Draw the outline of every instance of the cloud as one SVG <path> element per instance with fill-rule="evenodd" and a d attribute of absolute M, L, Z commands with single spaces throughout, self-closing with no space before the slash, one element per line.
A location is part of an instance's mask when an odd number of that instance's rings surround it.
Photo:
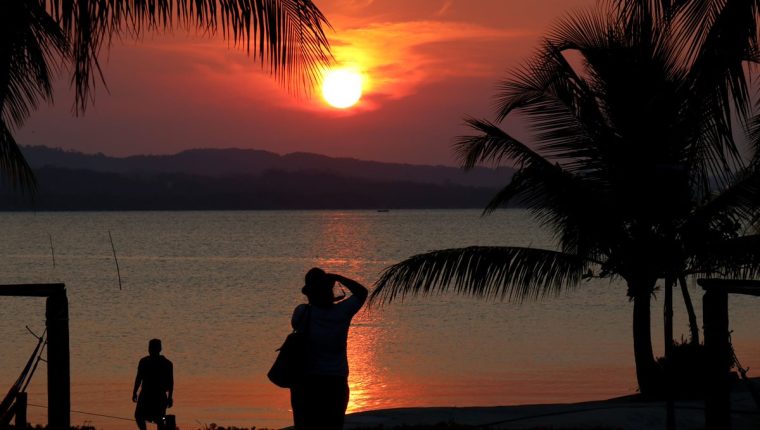
<path fill-rule="evenodd" d="M 143 47 L 173 59 L 172 63 L 185 69 L 184 74 L 178 70 L 170 74 L 173 78 L 187 80 L 186 86 L 205 87 L 205 93 L 226 92 L 233 85 L 240 103 L 265 102 L 277 107 L 318 112 L 328 115 L 351 115 L 382 108 L 384 102 L 405 98 L 416 93 L 420 87 L 455 78 L 470 77 L 494 78 L 504 71 L 496 65 L 492 54 L 483 52 L 476 47 L 491 43 L 502 44 L 529 34 L 521 31 L 496 29 L 469 23 L 431 20 L 373 23 L 342 16 L 332 18 L 336 31 L 329 36 L 337 64 L 358 69 L 364 76 L 364 94 L 361 104 L 348 111 L 337 111 L 326 109 L 317 87 L 310 98 L 288 93 L 266 71 L 262 71 L 257 61 L 218 37 L 210 39 L 158 40 Z"/>
<path fill-rule="evenodd" d="M 338 62 L 359 68 L 367 77 L 367 94 L 380 94 L 391 99 L 403 98 L 414 93 L 420 86 L 451 78 L 493 76 L 503 71 L 495 66 L 492 55 L 482 56 L 473 46 L 489 41 L 503 42 L 526 36 L 525 32 L 490 28 L 469 23 L 438 21 L 434 20 L 378 23 L 353 26 L 342 23 L 342 19 L 337 19 L 336 32 L 332 37 L 335 57 Z"/>
<path fill-rule="evenodd" d="M 447 0 L 435 14 L 437 16 L 442 16 L 444 15 L 450 10 L 454 3 L 454 0 Z"/>

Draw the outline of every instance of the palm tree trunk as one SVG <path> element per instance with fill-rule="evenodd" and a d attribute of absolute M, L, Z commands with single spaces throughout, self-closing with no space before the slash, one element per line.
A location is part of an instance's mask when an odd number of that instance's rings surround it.
<path fill-rule="evenodd" d="M 634 355 L 637 379 L 640 393 L 645 397 L 656 397 L 661 394 L 662 374 L 660 367 L 655 361 L 651 339 L 651 320 L 650 303 L 654 282 L 629 282 L 629 290 L 632 295 L 634 304 L 633 309 L 633 329 Z"/>
<path fill-rule="evenodd" d="M 682 294 L 687 311 L 689 321 L 690 333 L 690 343 L 693 345 L 698 345 L 700 341 L 699 330 L 697 319 L 694 308 L 686 282 L 685 277 L 680 277 L 679 280 Z"/>

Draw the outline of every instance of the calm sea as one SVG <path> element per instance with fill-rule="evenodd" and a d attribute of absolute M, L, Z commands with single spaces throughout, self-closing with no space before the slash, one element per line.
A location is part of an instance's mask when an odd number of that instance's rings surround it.
<path fill-rule="evenodd" d="M 349 276 L 371 286 L 383 268 L 413 254 L 436 249 L 474 245 L 552 246 L 551 236 L 536 225 L 524 210 L 506 210 L 483 219 L 478 210 L 430 211 L 352 211 L 32 213 L 0 213 L 0 283 L 65 282 L 70 303 L 72 410 L 128 418 L 132 416 L 131 390 L 138 359 L 147 354 L 147 340 L 156 337 L 163 339 L 165 355 L 174 362 L 176 384 L 174 413 L 182 429 L 200 428 L 205 424 L 270 427 L 290 425 L 288 392 L 269 383 L 265 375 L 289 327 L 290 312 L 304 300 L 300 293 L 304 272 L 315 265 Z M 630 324 L 632 308 L 622 284 L 596 279 L 558 297 L 522 304 L 491 302 L 448 295 L 414 298 L 387 306 L 364 309 L 354 320 L 349 342 L 351 400 L 349 411 L 406 406 L 495 405 L 582 401 L 635 393 Z M 44 327 L 44 299 L 0 297 L 0 391 L 12 384 L 36 343 L 24 326 L 40 333 Z M 731 298 L 733 336 L 737 352 L 744 364 L 760 370 L 759 298 Z M 92 423 L 100 429 L 133 429 L 131 421 L 72 413 L 72 424 Z M 46 405 L 44 362 L 30 387 L 30 404 Z M 656 350 L 661 351 L 661 297 L 652 304 Z M 688 332 L 682 305 L 676 308 L 676 337 Z M 32 422 L 46 422 L 46 409 L 34 405 L 28 410 Z M 108 232 L 112 235 L 121 272 L 120 290 Z M 691 291 L 699 309 L 701 293 L 692 285 Z"/>

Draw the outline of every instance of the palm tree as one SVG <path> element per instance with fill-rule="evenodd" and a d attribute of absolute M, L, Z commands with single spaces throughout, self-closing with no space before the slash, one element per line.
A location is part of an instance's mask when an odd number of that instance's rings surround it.
<path fill-rule="evenodd" d="M 456 149 L 465 169 L 483 163 L 515 162 L 517 170 L 510 183 L 495 196 L 486 209 L 486 214 L 505 204 L 517 202 L 528 207 L 539 222 L 553 231 L 559 245 L 557 251 L 508 247 L 470 247 L 419 254 L 386 269 L 377 283 L 372 300 L 392 300 L 398 296 L 454 289 L 457 293 L 517 300 L 532 299 L 577 286 L 585 275 L 624 279 L 628 287 L 627 295 L 633 300 L 633 338 L 637 377 L 642 395 L 658 394 L 661 374 L 652 350 L 650 327 L 650 301 L 658 279 L 674 280 L 720 271 L 726 275 L 755 274 L 760 263 L 755 252 L 742 253 L 733 244 L 748 252 L 757 242 L 756 236 L 741 237 L 742 228 L 758 216 L 757 204 L 760 180 L 756 172 L 744 170 L 723 105 L 715 100 L 716 77 L 699 61 L 683 61 L 680 39 L 664 13 L 651 12 L 647 17 L 623 14 L 632 10 L 623 7 L 603 14 L 583 13 L 566 18 L 553 30 L 532 62 L 502 84 L 498 99 L 497 121 L 520 112 L 532 127 L 533 143 L 522 142 L 491 122 L 471 119 L 468 123 L 478 134 L 461 138 Z M 734 261 L 717 250 L 743 256 Z M 642 25 L 630 26 L 632 16 Z"/>
<path fill-rule="evenodd" d="M 320 70 L 331 61 L 329 44 L 323 29 L 329 23 L 311 0 L 3 0 L 0 4 L 0 169 L 5 178 L 25 189 L 34 189 L 34 177 L 13 136 L 13 130 L 20 127 L 40 103 L 53 101 L 51 81 L 65 66 L 73 71 L 71 80 L 76 93 L 75 112 L 83 112 L 94 96 L 93 89 L 98 80 L 104 80 L 98 58 L 102 50 L 109 47 L 113 38 L 139 38 L 144 31 L 192 28 L 204 33 L 213 33 L 220 30 L 225 38 L 253 53 L 259 64 L 287 87 L 297 91 L 310 89 L 318 78 Z"/>

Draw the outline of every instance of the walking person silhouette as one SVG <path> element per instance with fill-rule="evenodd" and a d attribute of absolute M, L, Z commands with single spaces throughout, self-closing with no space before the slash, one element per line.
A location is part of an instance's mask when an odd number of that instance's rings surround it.
<path fill-rule="evenodd" d="M 308 297 L 308 304 L 301 304 L 295 308 L 291 323 L 293 328 L 308 333 L 308 357 L 305 375 L 302 381 L 291 388 L 291 401 L 295 430 L 342 430 L 349 397 L 348 377 L 347 340 L 351 319 L 360 310 L 368 295 L 368 291 L 364 286 L 353 280 L 340 275 L 328 273 L 319 268 L 313 268 L 307 272 L 302 293 Z M 334 296 L 333 289 L 337 281 L 352 293 L 348 298 Z"/>
<path fill-rule="evenodd" d="M 150 339 L 148 349 L 150 354 L 142 358 L 139 362 L 133 390 L 132 400 L 137 403 L 134 416 L 139 430 L 146 430 L 146 421 L 154 422 L 159 430 L 164 430 L 164 417 L 167 409 L 173 406 L 173 363 L 161 354 L 162 347 L 160 339 Z"/>

